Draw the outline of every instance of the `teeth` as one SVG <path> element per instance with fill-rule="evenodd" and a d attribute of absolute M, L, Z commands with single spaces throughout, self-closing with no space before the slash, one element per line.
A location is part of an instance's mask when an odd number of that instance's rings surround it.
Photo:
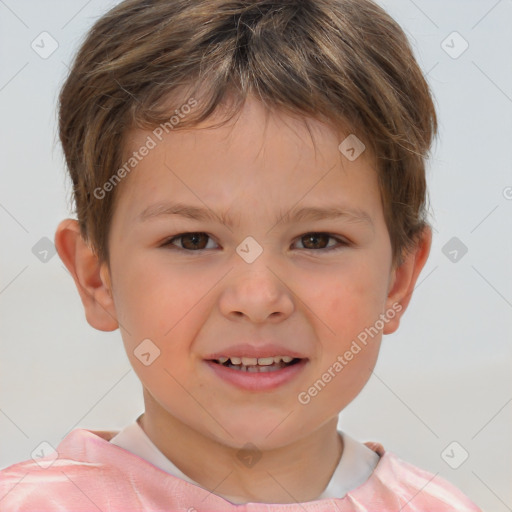
<path fill-rule="evenodd" d="M 281 367 L 272 365 L 273 366 L 261 366 L 257 365 L 251 366 L 244 366 L 242 365 L 238 366 L 230 365 L 227 367 L 235 369 L 239 371 L 251 373 L 261 373 L 272 372 L 277 371 L 281 369 Z"/>
<path fill-rule="evenodd" d="M 271 357 L 267 357 L 269 358 L 258 358 L 257 363 L 261 366 L 266 366 L 271 365 L 276 361 L 274 360 L 278 358 Z"/>
<path fill-rule="evenodd" d="M 222 365 L 230 360 L 232 365 L 241 365 L 249 367 L 258 365 L 259 366 L 269 366 L 274 364 L 278 364 L 282 362 L 286 363 L 290 363 L 294 358 L 289 356 L 274 356 L 272 357 L 259 358 L 241 357 L 243 358 L 235 357 L 221 357 L 216 360 Z"/>

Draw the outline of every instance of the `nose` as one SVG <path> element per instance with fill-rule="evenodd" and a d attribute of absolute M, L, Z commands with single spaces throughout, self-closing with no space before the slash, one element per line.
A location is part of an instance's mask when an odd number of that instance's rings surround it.
<path fill-rule="evenodd" d="M 230 319 L 244 319 L 254 323 L 275 322 L 280 322 L 289 317 L 294 309 L 294 300 L 293 293 L 287 285 L 286 279 L 279 275 L 279 269 L 267 265 L 268 261 L 258 261 L 250 264 L 244 262 L 230 274 L 220 297 L 220 309 L 223 315 Z"/>

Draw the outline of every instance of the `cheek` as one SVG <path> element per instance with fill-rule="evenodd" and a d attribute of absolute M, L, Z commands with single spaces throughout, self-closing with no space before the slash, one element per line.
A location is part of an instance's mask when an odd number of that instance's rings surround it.
<path fill-rule="evenodd" d="M 195 316 L 202 306 L 200 299 L 205 292 L 204 287 L 185 272 L 178 272 L 158 261 L 149 262 L 133 260 L 126 261 L 122 276 L 130 276 L 120 282 L 116 292 L 116 310 L 123 326 L 122 336 L 128 357 L 140 380 L 146 388 L 155 391 L 165 388 L 167 396 L 181 397 L 182 389 L 176 382 L 185 382 L 185 376 L 192 373 L 189 340 L 194 337 Z"/>
<path fill-rule="evenodd" d="M 378 265 L 364 265 L 360 263 L 345 267 L 343 271 L 329 277 L 329 285 L 324 287 L 323 292 L 317 296 L 322 305 L 322 309 L 326 324 L 335 332 L 334 338 L 346 340 L 355 336 L 363 329 L 374 323 L 382 311 L 386 296 L 386 277 Z"/>
<path fill-rule="evenodd" d="M 176 334 L 189 319 L 193 317 L 194 308 L 206 291 L 199 281 L 190 278 L 186 272 L 172 271 L 168 265 L 164 265 L 158 261 L 148 262 L 134 259 L 123 261 L 123 266 L 118 268 L 117 286 L 114 286 L 114 299 L 117 316 L 125 333 L 130 345 L 135 345 L 145 338 L 153 339 L 162 348 L 168 345 L 170 339 L 176 338 Z"/>

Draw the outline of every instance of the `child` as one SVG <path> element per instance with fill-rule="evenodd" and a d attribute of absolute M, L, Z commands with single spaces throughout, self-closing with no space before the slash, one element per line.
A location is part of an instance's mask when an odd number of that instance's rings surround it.
<path fill-rule="evenodd" d="M 227 511 L 231 510 L 386 511 L 475 511 L 480 510 L 449 482 L 404 462 L 377 443 L 362 443 L 337 430 L 338 414 L 360 393 L 376 364 L 382 335 L 396 331 L 429 252 L 432 235 L 425 216 L 425 161 L 438 126 L 431 95 L 402 30 L 383 10 L 369 0 L 124 0 L 95 24 L 78 53 L 60 97 L 60 136 L 72 180 L 77 219 L 60 222 L 54 240 L 60 256 L 74 278 L 89 324 L 105 332 L 119 328 L 131 364 L 142 383 L 146 411 L 120 432 L 75 429 L 57 446 L 57 454 L 13 465 L 0 472 L 0 504 L 4 511 Z"/>

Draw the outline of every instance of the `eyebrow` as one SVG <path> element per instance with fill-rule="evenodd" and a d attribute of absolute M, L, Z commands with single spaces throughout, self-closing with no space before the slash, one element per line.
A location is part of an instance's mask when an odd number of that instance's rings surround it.
<path fill-rule="evenodd" d="M 166 217 L 175 215 L 194 220 L 220 222 L 232 228 L 234 220 L 223 212 L 217 214 L 210 209 L 179 203 L 160 202 L 149 206 L 142 211 L 136 218 L 137 222 L 145 222 L 151 219 Z M 346 208 L 334 205 L 325 207 L 304 207 L 296 211 L 291 210 L 285 213 L 280 212 L 278 218 L 274 219 L 275 225 L 279 223 L 289 224 L 295 222 L 345 218 L 349 221 L 354 222 L 363 222 L 373 226 L 373 222 L 371 216 L 366 212 L 360 209 Z"/>

